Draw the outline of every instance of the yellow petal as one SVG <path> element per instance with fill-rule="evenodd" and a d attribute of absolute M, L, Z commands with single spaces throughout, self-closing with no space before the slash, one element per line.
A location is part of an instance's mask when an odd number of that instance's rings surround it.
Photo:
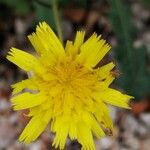
<path fill-rule="evenodd" d="M 79 142 L 82 146 L 82 150 L 95 150 L 95 147 L 92 134 L 91 130 L 88 126 L 88 124 L 87 124 L 82 121 L 78 123 L 78 125 L 77 132 L 78 130 L 77 138 Z"/>
<path fill-rule="evenodd" d="M 109 88 L 107 90 L 102 93 L 99 93 L 97 99 L 98 97 L 101 101 L 102 100 L 107 103 L 115 106 L 126 108 L 130 108 L 128 102 L 129 104 L 130 99 L 134 97 L 128 96 L 130 95 L 123 94 L 120 92 L 116 90 Z"/>
<path fill-rule="evenodd" d="M 110 85 L 114 80 L 115 78 L 111 73 L 109 76 L 108 75 L 104 81 L 101 81 L 95 84 L 94 88 L 93 86 L 94 91 L 97 91 L 97 93 L 103 93 Z M 94 95 L 93 94 L 93 96 L 94 96 Z"/>
<path fill-rule="evenodd" d="M 111 74 L 108 76 L 107 76 L 104 82 L 105 87 L 107 87 L 114 81 L 115 77 Z"/>
<path fill-rule="evenodd" d="M 50 27 L 46 22 L 43 22 L 38 25 L 36 29 L 36 33 L 32 33 L 34 34 L 28 36 L 29 39 L 37 52 L 42 55 L 45 53 L 47 54 L 45 55 L 44 56 L 48 55 L 50 59 L 51 58 L 53 57 L 58 58 L 64 57 L 65 53 L 64 49 L 60 41 Z"/>
<path fill-rule="evenodd" d="M 25 128 L 21 135 L 20 134 L 19 140 L 22 141 L 23 141 L 28 144 L 29 143 L 35 140 L 43 131 L 45 129 L 51 118 L 51 114 L 46 112 L 42 112 L 44 113 L 38 114 L 32 118 L 28 124 Z"/>
<path fill-rule="evenodd" d="M 41 108 L 39 104 L 38 106 L 33 107 L 29 109 L 29 113 L 27 115 L 28 117 L 37 116 L 38 113 L 41 112 Z"/>
<path fill-rule="evenodd" d="M 112 63 L 113 62 L 109 63 L 97 69 L 96 70 L 96 74 L 98 75 L 98 79 L 101 80 L 105 79 L 110 73 L 110 71 L 116 66 Z"/>
<path fill-rule="evenodd" d="M 70 121 L 69 135 L 70 139 L 73 140 L 77 139 L 77 130 L 76 123 L 72 121 Z"/>
<path fill-rule="evenodd" d="M 71 55 L 73 56 L 79 53 L 80 47 L 83 43 L 84 41 L 85 32 L 83 31 L 78 31 L 76 35 L 76 37 L 73 45 L 71 41 L 67 41 L 66 48 L 66 52 Z"/>
<path fill-rule="evenodd" d="M 59 116 L 61 117 L 57 117 L 56 120 L 54 120 L 52 124 L 53 124 L 52 129 L 52 131 L 56 133 L 53 143 L 53 147 L 54 145 L 56 149 L 57 148 L 59 147 L 61 150 L 64 149 L 68 134 L 69 130 L 69 125 L 68 118 L 65 118 L 65 116 Z"/>
<path fill-rule="evenodd" d="M 83 116 L 82 120 L 83 118 L 83 122 L 84 122 L 88 125 L 91 130 L 96 136 L 98 138 L 105 136 L 105 134 L 101 127 L 100 126 L 100 125 L 97 121 L 92 114 L 85 112 L 84 111 L 82 118 Z"/>
<path fill-rule="evenodd" d="M 103 130 L 100 125 L 100 122 L 99 124 L 93 116 L 92 117 L 91 119 L 93 120 L 91 120 L 92 124 L 91 129 L 94 134 L 97 138 L 100 138 L 105 136 L 105 134 Z"/>
<path fill-rule="evenodd" d="M 98 104 L 95 106 L 95 110 L 94 114 L 96 118 L 102 126 L 106 129 L 110 129 L 112 132 L 113 128 L 113 124 L 110 114 L 108 107 L 107 108 L 106 103 L 105 105 L 102 101 L 98 100 Z"/>
<path fill-rule="evenodd" d="M 30 54 L 15 48 L 12 48 L 10 52 L 8 53 L 9 55 L 8 54 L 7 59 L 15 64 L 19 67 L 26 71 L 30 71 L 37 63 L 37 59 L 33 56 Z"/>
<path fill-rule="evenodd" d="M 41 75 L 41 74 L 45 73 L 45 69 L 39 60 L 40 59 L 38 59 L 32 55 L 21 50 L 14 48 L 13 47 L 9 53 L 8 52 L 9 56 L 8 54 L 7 59 L 15 64 L 22 69 L 28 72 L 31 71 L 36 72 L 36 73 Z"/>
<path fill-rule="evenodd" d="M 100 36 L 98 36 L 95 34 L 93 34 L 85 43 L 81 45 L 80 50 L 81 51 L 78 57 L 77 58 L 77 62 L 78 62 L 89 68 L 94 67 L 95 67 L 100 60 L 104 57 L 106 53 L 110 50 L 110 46 L 107 44 L 105 44 L 105 40 L 101 39 L 100 41 Z"/>
<path fill-rule="evenodd" d="M 12 85 L 11 86 L 13 89 L 13 95 L 18 93 L 22 91 L 23 89 L 27 88 L 31 90 L 38 90 L 37 83 L 36 85 L 36 80 L 35 80 L 31 78 L 30 79 L 22 80 L 22 81 Z"/>
<path fill-rule="evenodd" d="M 68 40 L 67 40 L 65 48 L 66 54 L 71 55 L 73 54 L 71 52 L 75 50 L 72 50 L 76 48 L 73 46 L 73 42 Z"/>
<path fill-rule="evenodd" d="M 15 110 L 18 110 L 25 109 L 37 106 L 44 102 L 46 99 L 45 95 L 41 93 L 36 94 L 24 93 L 22 94 L 21 94 L 12 98 L 11 101 L 13 105 Z"/>
<path fill-rule="evenodd" d="M 88 40 L 81 45 L 80 49 L 80 53 L 77 57 L 77 61 L 83 64 L 87 61 L 86 60 L 89 56 L 90 55 L 93 53 L 93 49 L 92 51 L 93 45 L 95 48 L 95 43 L 96 45 L 100 37 L 97 37 L 97 34 L 94 33 Z"/>
<path fill-rule="evenodd" d="M 85 32 L 83 31 L 77 31 L 76 37 L 74 43 L 74 45 L 78 50 L 83 43 L 84 41 Z"/>

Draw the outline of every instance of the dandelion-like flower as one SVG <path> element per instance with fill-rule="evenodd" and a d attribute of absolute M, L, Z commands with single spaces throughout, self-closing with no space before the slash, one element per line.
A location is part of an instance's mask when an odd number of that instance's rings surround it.
<path fill-rule="evenodd" d="M 77 140 L 82 146 L 82 150 L 95 150 L 93 136 L 100 138 L 105 136 L 105 131 L 108 130 L 112 131 L 113 125 L 109 114 L 109 110 L 106 104 L 127 108 L 129 108 L 128 103 L 132 97 L 124 94 L 116 90 L 109 87 L 109 86 L 115 78 L 112 70 L 115 65 L 111 62 L 99 68 L 95 68 L 95 67 L 110 49 L 110 46 L 99 36 L 95 33 L 86 41 L 84 43 L 84 38 L 85 32 L 80 31 L 76 33 L 75 42 L 67 41 L 65 48 L 63 48 L 62 44 L 49 26 L 44 21 L 36 27 L 36 32 L 28 36 L 29 39 L 37 53 L 36 57 L 30 54 L 13 47 L 6 58 L 27 72 L 31 72 L 31 77 L 13 85 L 12 84 L 14 97 L 11 100 L 15 111 L 16 110 L 29 109 L 29 115 L 31 119 L 20 136 L 19 140 L 29 143 L 35 140 L 43 131 L 50 124 L 50 131 L 56 134 L 53 143 L 56 148 L 64 149 L 67 138 L 68 137 L 72 140 Z M 21 93 L 24 89 L 29 89 L 28 91 Z"/>

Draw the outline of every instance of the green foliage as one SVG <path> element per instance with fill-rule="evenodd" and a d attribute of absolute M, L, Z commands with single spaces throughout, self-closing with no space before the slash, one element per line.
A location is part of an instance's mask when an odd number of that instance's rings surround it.
<path fill-rule="evenodd" d="M 29 0 L 0 0 L 0 4 L 1 3 L 8 5 L 9 7 L 13 7 L 15 9 L 16 13 L 19 13 L 24 15 L 25 14 L 29 13 L 31 11 L 31 7 L 30 2 Z"/>
<path fill-rule="evenodd" d="M 54 30 L 55 30 L 56 26 L 55 27 L 54 17 L 52 9 L 52 0 L 0 0 L 0 3 L 6 4 L 6 5 L 15 10 L 16 14 L 21 15 L 25 15 L 31 13 L 31 11 L 34 12 L 36 17 L 34 21 L 35 23 L 41 21 L 45 21 L 49 23 Z M 59 7 L 62 8 L 69 5 L 70 3 L 77 7 L 87 7 L 88 0 L 81 0 L 83 1 L 77 0 L 72 0 L 74 1 L 66 0 L 58 0 Z"/>
<path fill-rule="evenodd" d="M 112 24 L 113 30 L 118 40 L 118 45 L 114 50 L 115 56 L 118 62 L 118 64 L 121 69 L 122 75 L 116 80 L 116 84 L 127 92 L 129 93 L 127 94 L 133 95 L 136 99 L 140 99 L 146 95 L 150 92 L 150 72 L 148 72 L 148 67 L 146 63 L 146 54 L 147 52 L 145 47 L 141 47 L 137 49 L 133 47 L 133 43 L 135 40 L 137 31 L 132 21 L 132 14 L 128 6 L 124 4 L 121 0 L 108 0 L 109 3 L 111 7 L 111 10 L 109 14 L 110 19 Z"/>
<path fill-rule="evenodd" d="M 150 0 L 140 0 L 143 5 L 147 8 L 150 8 Z"/>
<path fill-rule="evenodd" d="M 34 4 L 35 12 L 37 18 L 35 18 L 39 21 L 45 21 L 50 24 L 53 29 L 55 29 L 55 27 L 54 16 L 51 8 L 48 8 L 41 5 L 35 2 L 32 4 Z"/>
<path fill-rule="evenodd" d="M 13 8 L 15 10 L 16 14 L 21 15 L 26 15 L 30 13 L 32 12 L 30 11 L 34 11 L 36 17 L 34 21 L 36 22 L 41 21 L 45 21 L 49 23 L 52 27 L 54 30 L 55 28 L 54 19 L 53 15 L 52 10 L 50 7 L 43 6 L 43 5 L 39 3 L 38 4 L 39 0 L 0 0 L 0 4 L 1 3 L 5 4 L 11 8 Z M 49 6 L 50 6 L 50 0 L 40 0 L 40 2 L 41 2 L 48 5 Z"/>

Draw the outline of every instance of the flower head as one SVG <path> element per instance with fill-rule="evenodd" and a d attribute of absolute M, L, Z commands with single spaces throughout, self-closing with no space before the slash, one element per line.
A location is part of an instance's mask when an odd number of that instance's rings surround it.
<path fill-rule="evenodd" d="M 31 120 L 25 128 L 20 137 L 19 140 L 29 143 L 35 140 L 43 131 L 49 123 L 51 132 L 55 133 L 53 144 L 63 150 L 68 136 L 72 140 L 77 140 L 82 146 L 82 150 L 95 150 L 93 135 L 99 138 L 105 136 L 105 132 L 108 128 L 112 132 L 113 125 L 109 114 L 109 110 L 106 104 L 127 108 L 129 108 L 128 103 L 132 97 L 124 94 L 116 90 L 109 87 L 109 86 L 115 78 L 112 70 L 115 65 L 111 62 L 101 67 L 95 69 L 96 66 L 110 49 L 110 46 L 99 36 L 95 33 L 86 41 L 84 43 L 84 37 L 85 33 L 81 31 L 76 33 L 75 42 L 68 41 L 64 50 L 64 48 L 50 27 L 44 22 L 39 24 L 36 29 L 36 33 L 28 36 L 28 37 L 37 53 L 37 57 L 13 47 L 6 58 L 27 72 L 32 72 L 32 76 L 29 78 L 13 85 L 13 94 L 17 94 L 11 100 L 15 110 L 29 109 L 29 116 L 31 116 Z M 20 94 L 18 93 L 27 88 L 29 90 Z"/>

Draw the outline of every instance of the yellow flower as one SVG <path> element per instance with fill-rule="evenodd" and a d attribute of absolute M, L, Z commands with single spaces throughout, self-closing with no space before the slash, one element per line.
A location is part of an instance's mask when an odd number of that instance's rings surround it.
<path fill-rule="evenodd" d="M 77 140 L 82 146 L 82 150 L 95 150 L 95 147 L 93 139 L 93 135 L 99 138 L 105 136 L 105 131 L 109 129 L 111 132 L 113 127 L 107 104 L 127 108 L 129 108 L 128 103 L 132 97 L 121 93 L 115 89 L 109 88 L 109 86 L 115 78 L 112 71 L 115 65 L 111 62 L 101 67 L 95 69 L 95 67 L 110 49 L 110 46 L 99 36 L 95 33 L 86 41 L 84 43 L 84 37 L 85 33 L 81 31 L 77 32 L 74 42 L 68 40 L 65 49 L 64 48 L 50 27 L 43 21 L 36 29 L 36 33 L 28 36 L 29 39 L 37 53 L 37 57 L 13 47 L 6 58 L 27 72 L 31 72 L 32 76 L 28 79 L 22 81 L 13 85 L 13 95 L 18 94 L 11 99 L 15 111 L 16 110 L 29 109 L 29 116 L 31 116 L 31 120 L 25 128 L 20 137 L 19 140 L 29 143 L 35 140 L 43 131 L 50 124 L 50 131 L 56 134 L 53 143 L 56 149 L 58 147 L 63 150 L 68 136 L 72 140 Z M 26 88 L 30 90 L 20 94 L 19 93 Z"/>

